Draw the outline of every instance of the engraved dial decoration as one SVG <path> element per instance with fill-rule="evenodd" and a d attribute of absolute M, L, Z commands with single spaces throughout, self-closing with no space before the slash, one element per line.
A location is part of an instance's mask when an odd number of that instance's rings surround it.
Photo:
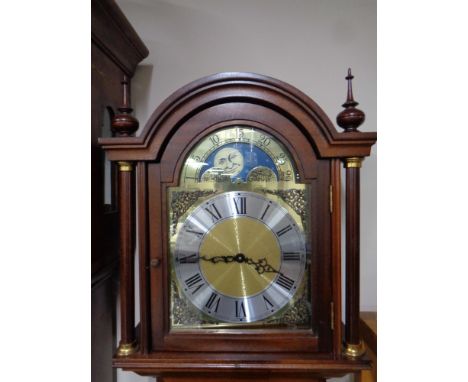
<path fill-rule="evenodd" d="M 288 211 L 277 203 L 258 193 L 242 191 L 232 191 L 222 193 L 205 201 L 189 214 L 179 231 L 173 255 L 176 276 L 181 289 L 189 301 L 197 308 L 215 319 L 227 322 L 252 322 L 266 318 L 276 313 L 288 303 L 297 291 L 303 277 L 306 261 L 306 246 L 302 231 Z"/>

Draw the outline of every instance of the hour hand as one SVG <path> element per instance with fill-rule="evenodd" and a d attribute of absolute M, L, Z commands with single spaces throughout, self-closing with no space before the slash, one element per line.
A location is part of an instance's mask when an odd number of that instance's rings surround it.
<path fill-rule="evenodd" d="M 233 262 L 234 260 L 234 256 L 219 256 L 207 257 L 203 255 L 203 256 L 200 257 L 201 260 L 212 262 L 214 264 L 221 262 L 228 263 Z"/>

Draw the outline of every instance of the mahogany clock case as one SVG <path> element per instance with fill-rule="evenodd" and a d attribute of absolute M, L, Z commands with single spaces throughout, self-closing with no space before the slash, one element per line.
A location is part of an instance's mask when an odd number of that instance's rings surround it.
<path fill-rule="evenodd" d="M 136 218 L 140 281 L 140 323 L 137 330 L 139 352 L 126 360 L 116 359 L 115 365 L 123 366 L 139 354 L 154 354 L 164 358 L 163 354 L 171 352 L 222 352 L 226 355 L 242 352 L 262 353 L 266 357 L 275 353 L 309 353 L 308 359 L 341 359 L 342 336 L 341 327 L 341 244 L 340 171 L 343 158 L 368 156 L 377 134 L 354 131 L 339 134 L 324 112 L 308 97 L 290 85 L 265 76 L 248 73 L 222 73 L 198 80 L 179 90 L 158 107 L 139 136 L 101 138 L 100 142 L 111 161 L 136 163 Z M 312 314 L 312 329 L 303 331 L 259 330 L 214 331 L 192 330 L 181 332 L 170 330 L 169 287 L 169 253 L 167 233 L 169 229 L 167 197 L 169 188 L 178 185 L 183 164 L 188 154 L 203 138 L 217 130 L 236 125 L 249 126 L 266 132 L 281 142 L 292 156 L 301 182 L 309 185 L 311 261 L 309 265 Z"/>

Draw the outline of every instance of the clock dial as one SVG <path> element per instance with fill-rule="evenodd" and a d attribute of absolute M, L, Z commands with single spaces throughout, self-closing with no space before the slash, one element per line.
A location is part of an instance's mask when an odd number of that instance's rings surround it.
<path fill-rule="evenodd" d="M 233 126 L 213 132 L 201 140 L 188 155 L 183 165 L 179 186 L 170 188 L 168 194 L 170 229 L 169 235 L 171 259 L 171 321 L 174 328 L 200 328 L 225 323 L 223 327 L 239 327 L 246 324 L 268 326 L 287 326 L 293 328 L 309 328 L 310 317 L 309 280 L 310 276 L 307 266 L 310 257 L 308 236 L 308 187 L 300 182 L 290 154 L 278 140 L 262 130 L 246 126 Z"/>
<path fill-rule="evenodd" d="M 228 322 L 253 322 L 269 317 L 282 308 L 291 300 L 300 285 L 304 272 L 306 257 L 306 249 L 303 233 L 287 211 L 276 203 L 261 195 L 251 192 L 237 192 L 233 191 L 220 194 L 206 201 L 192 212 L 187 218 L 179 233 L 174 254 L 175 269 L 179 284 L 188 300 L 197 308 L 213 318 Z"/>

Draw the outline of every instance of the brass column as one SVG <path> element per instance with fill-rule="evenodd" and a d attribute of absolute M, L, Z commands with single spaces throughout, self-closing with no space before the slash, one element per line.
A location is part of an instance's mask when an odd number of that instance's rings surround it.
<path fill-rule="evenodd" d="M 360 357 L 365 351 L 363 343 L 360 339 L 359 326 L 360 295 L 360 169 L 362 162 L 362 158 L 354 157 L 344 159 L 344 166 L 346 170 L 346 273 L 346 294 L 345 317 L 346 321 L 345 332 L 345 344 L 344 355 L 351 357 Z"/>
<path fill-rule="evenodd" d="M 134 185 L 133 178 L 134 172 L 132 163 L 128 162 L 118 162 L 119 170 L 118 180 L 119 188 L 119 209 L 120 215 L 119 220 L 120 242 L 120 297 L 121 337 L 117 353 L 118 356 L 126 356 L 136 352 L 138 348 L 135 337 L 135 321 L 134 317 L 135 313 L 134 288 L 134 228 L 135 224 L 134 213 Z"/>

